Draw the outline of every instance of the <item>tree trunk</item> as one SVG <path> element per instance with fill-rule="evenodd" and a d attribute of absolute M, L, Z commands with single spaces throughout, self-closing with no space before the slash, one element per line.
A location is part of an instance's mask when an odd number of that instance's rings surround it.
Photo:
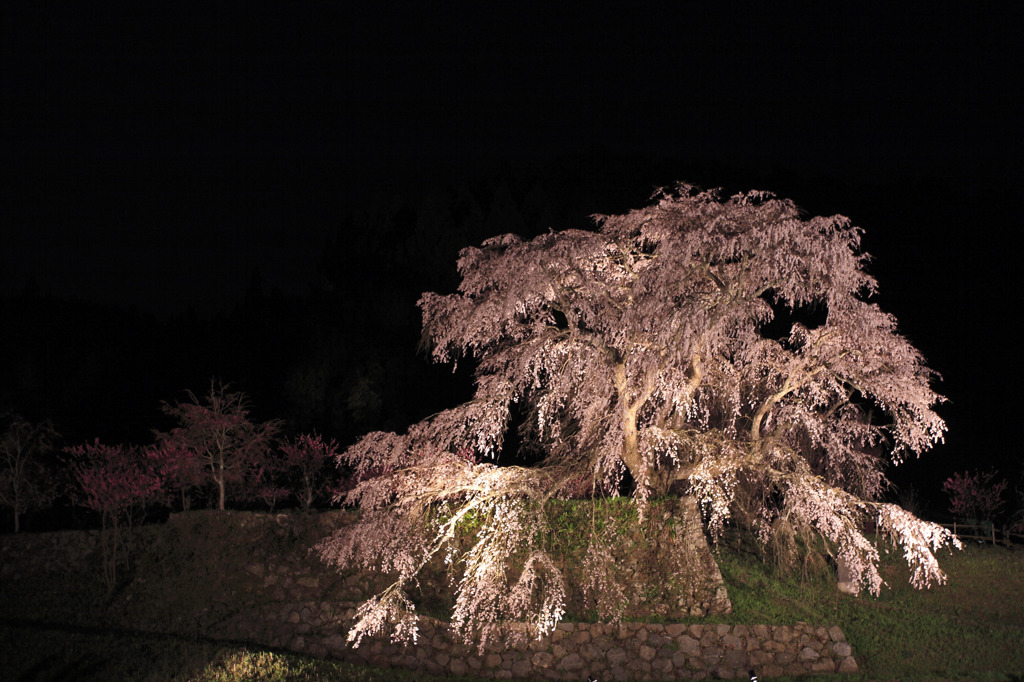
<path fill-rule="evenodd" d="M 731 612 L 731 606 L 721 573 L 712 555 L 704 532 L 703 521 L 696 499 L 691 496 L 682 496 L 674 513 L 679 522 L 679 532 L 670 540 L 666 538 L 663 559 L 685 586 L 686 594 L 679 606 L 685 608 L 690 615 L 695 616 Z M 639 450 L 639 438 L 637 424 L 637 414 L 642 403 L 642 398 L 630 405 L 625 364 L 620 362 L 614 367 L 614 379 L 621 412 L 621 425 L 623 432 L 623 460 L 637 484 L 646 487 L 648 495 L 653 498 L 667 495 L 674 479 L 670 471 L 660 471 L 644 462 Z"/>
<path fill-rule="evenodd" d="M 639 441 L 636 417 L 638 406 L 628 404 L 628 384 L 624 362 L 615 364 L 614 371 L 614 378 L 620 412 L 621 426 L 623 433 L 623 442 L 622 459 L 637 485 L 650 489 L 655 482 L 652 476 L 655 472 L 645 465 L 639 451 Z"/>
<path fill-rule="evenodd" d="M 218 509 L 222 511 L 225 510 L 225 490 L 224 467 L 223 457 L 221 457 L 218 462 L 218 469 L 216 477 L 216 481 L 218 486 Z"/>
<path fill-rule="evenodd" d="M 712 554 L 704 532 L 703 522 L 698 503 L 693 496 L 682 496 L 676 501 L 669 501 L 668 512 L 663 521 L 675 520 L 672 529 L 665 525 L 660 526 L 658 564 L 664 567 L 664 573 L 672 575 L 683 587 L 678 606 L 685 609 L 691 617 L 730 613 L 731 605 L 721 572 Z"/>

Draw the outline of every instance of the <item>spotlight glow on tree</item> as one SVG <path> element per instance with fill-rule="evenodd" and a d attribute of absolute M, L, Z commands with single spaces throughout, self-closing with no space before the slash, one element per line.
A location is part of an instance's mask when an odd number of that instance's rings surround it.
<path fill-rule="evenodd" d="M 877 290 L 860 249 L 861 230 L 843 216 L 803 218 L 794 204 L 759 190 L 725 198 L 682 184 L 639 211 L 596 218 L 598 230 L 553 232 L 526 242 L 509 233 L 460 253 L 461 285 L 451 296 L 427 293 L 421 297 L 425 343 L 439 363 L 470 355 L 477 360 L 475 399 L 415 424 L 403 435 L 371 432 L 339 457 L 365 479 L 344 498 L 362 510 L 361 522 L 321 544 L 321 554 L 337 564 L 375 567 L 398 576 L 393 586 L 363 605 L 349 639 L 356 641 L 396 623 L 396 636 L 415 636 L 415 621 L 405 589 L 431 557 L 441 552 L 460 567 L 453 624 L 469 636 L 511 620 L 531 620 L 538 635 L 551 631 L 562 616 L 565 586 L 544 542 L 544 503 L 566 495 L 567 483 L 585 475 L 594 490 L 627 490 L 643 513 L 653 498 L 671 493 L 695 496 L 712 538 L 733 518 L 751 526 L 765 546 L 794 550 L 800 537 L 818 537 L 852 573 L 855 584 L 877 594 L 883 583 L 877 569 L 879 549 L 860 529 L 868 519 L 903 550 L 917 588 L 945 581 L 933 552 L 955 539 L 944 529 L 876 499 L 885 482 L 879 449 L 886 448 L 895 464 L 940 442 L 947 426 L 932 408 L 943 399 L 929 385 L 934 375 L 916 349 L 896 331 L 896 319 L 866 300 Z M 535 467 L 500 466 L 486 461 L 501 452 L 514 411 L 526 407 L 521 441 L 542 455 Z M 480 524 L 475 546 L 460 556 L 451 543 L 458 524 L 471 515 Z M 596 561 L 594 584 L 615 589 Z M 778 334 L 780 315 L 795 320 Z M 468 451 L 484 457 L 484 464 L 459 455 Z M 592 555 L 607 551 L 595 537 Z"/>

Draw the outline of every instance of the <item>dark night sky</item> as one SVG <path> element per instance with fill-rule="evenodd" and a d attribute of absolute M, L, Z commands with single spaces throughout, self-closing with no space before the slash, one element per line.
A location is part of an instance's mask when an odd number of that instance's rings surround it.
<path fill-rule="evenodd" d="M 844 213 L 863 227 L 881 286 L 880 301 L 946 379 L 950 440 L 931 460 L 953 468 L 988 463 L 1018 467 L 1013 393 L 1022 370 L 1011 332 L 1021 308 L 1011 247 L 1021 200 L 1021 76 L 1014 46 L 1024 25 L 1016 4 L 890 6 L 876 12 L 859 3 L 838 10 L 823 2 L 789 12 L 777 3 L 743 11 L 679 1 L 670 9 L 605 12 L 595 5 L 548 3 L 537 13 L 522 3 L 179 3 L 50 3 L 17 1 L 3 7 L 0 292 L 13 295 L 31 281 L 46 292 L 167 315 L 190 306 L 205 315 L 237 306 L 255 267 L 268 289 L 306 292 L 325 244 L 348 211 L 378 193 L 402 193 L 427 184 L 455 183 L 508 169 L 542 168 L 566 158 L 583 158 L 575 179 L 581 185 L 614 176 L 638 197 L 672 180 L 774 190 L 815 213 Z M 594 212 L 631 208 L 598 202 Z M 387 252 L 357 256 L 387 261 Z"/>

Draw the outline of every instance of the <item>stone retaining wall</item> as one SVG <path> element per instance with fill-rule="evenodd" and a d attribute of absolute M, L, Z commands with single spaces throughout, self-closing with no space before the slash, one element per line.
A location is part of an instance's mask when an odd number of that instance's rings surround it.
<path fill-rule="evenodd" d="M 262 614 L 260 619 L 240 617 L 225 625 L 224 637 L 254 641 L 319 657 L 329 657 L 381 667 L 401 667 L 441 674 L 504 678 L 580 680 L 591 674 L 602 680 L 746 679 L 751 669 L 763 678 L 814 673 L 853 673 L 859 669 L 841 629 L 800 623 L 793 626 L 624 623 L 617 625 L 577 623 L 561 623 L 550 637 L 525 640 L 509 646 L 499 642 L 490 643 L 482 651 L 451 636 L 447 623 L 422 617 L 419 638 L 415 645 L 394 644 L 386 640 L 366 640 L 355 650 L 346 642 L 347 623 L 354 613 L 352 606 L 309 602 L 281 605 Z"/>
<path fill-rule="evenodd" d="M 165 526 L 147 526 L 137 534 L 138 569 L 113 603 L 97 607 L 96 613 L 82 614 L 91 624 L 248 642 L 319 656 L 386 667 L 402 667 L 442 674 L 503 678 L 585 680 L 588 674 L 606 680 L 745 678 L 752 668 L 762 677 L 857 671 L 851 648 L 839 628 L 800 623 L 790 626 L 635 623 L 609 624 L 564 623 L 543 640 L 528 639 L 509 646 L 494 641 L 481 652 L 452 636 L 446 623 L 423 616 L 419 638 L 414 647 L 367 639 L 355 650 L 345 641 L 359 595 L 370 587 L 370 578 L 357 574 L 343 576 L 319 563 L 304 550 L 323 529 L 299 531 L 298 518 L 239 515 L 230 528 L 216 514 L 177 515 Z M 25 576 L 65 573 L 96 560 L 96 532 L 63 532 L 0 537 L 0 572 L 6 589 L 23 591 L 17 612 L 4 615 L 48 619 L 46 601 L 18 588 Z M 252 533 L 253 547 L 241 553 L 237 547 L 209 557 L 221 543 L 214 535 Z M 311 521 L 329 527 L 340 521 L 325 515 Z"/>

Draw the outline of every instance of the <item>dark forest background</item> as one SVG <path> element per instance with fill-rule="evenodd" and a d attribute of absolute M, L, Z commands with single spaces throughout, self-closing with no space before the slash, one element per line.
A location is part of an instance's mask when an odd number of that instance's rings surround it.
<path fill-rule="evenodd" d="M 545 231 L 592 226 L 591 214 L 622 212 L 645 204 L 655 189 L 681 179 L 731 192 L 762 187 L 793 199 L 811 214 L 844 213 L 866 229 L 865 248 L 877 257 L 869 269 L 880 281 L 879 304 L 899 318 L 903 330 L 945 379 L 938 388 L 953 401 L 940 410 L 951 426 L 950 444 L 890 472 L 903 491 L 910 486 L 941 514 L 945 508 L 940 482 L 961 466 L 972 446 L 959 437 L 968 421 L 976 431 L 986 418 L 984 406 L 967 398 L 973 381 L 956 340 L 971 335 L 971 303 L 956 272 L 965 254 L 951 245 L 921 243 L 955 234 L 961 225 L 984 218 L 985 206 L 996 212 L 1005 196 L 963 192 L 936 177 L 856 184 L 784 169 L 759 170 L 631 157 L 593 148 L 542 164 L 495 167 L 458 180 L 411 179 L 359 193 L 338 184 L 342 168 L 308 167 L 287 176 L 246 174 L 244 188 L 229 186 L 229 195 L 301 198 L 278 203 L 277 212 L 250 206 L 243 211 L 251 230 L 305 220 L 308 258 L 301 275 L 284 287 L 267 283 L 258 265 L 242 271 L 226 244 L 221 262 L 197 263 L 196 268 L 234 268 L 241 273 L 234 301 L 145 308 L 104 304 L 46 290 L 34 282 L 6 283 L 0 313 L 7 331 L 0 336 L 0 410 L 15 410 L 31 420 L 52 419 L 67 445 L 97 438 L 104 442 L 151 443 L 153 428 L 168 428 L 159 403 L 183 398 L 185 389 L 201 392 L 214 376 L 250 396 L 255 419 L 282 418 L 288 433 L 316 431 L 346 446 L 370 430 L 400 430 L 427 415 L 466 400 L 472 394 L 471 363 L 462 363 L 458 371 L 432 364 L 421 349 L 418 298 L 423 291 L 451 292 L 459 285 L 455 265 L 459 249 L 507 231 L 530 237 Z M 201 224 L 231 219 L 220 195 L 197 191 L 163 213 L 167 223 L 137 228 L 168 232 L 183 215 Z M 156 183 L 183 186 L 185 177 L 160 178 L 156 170 L 123 177 L 125 196 Z M 86 199 L 74 209 L 89 214 L 109 205 L 101 190 L 83 186 L 75 194 Z M 212 180 L 200 173 L 189 180 L 197 188 Z M 1009 461 L 1001 471 L 1011 479 L 1019 473 Z M 988 339 L 994 351 L 1009 339 Z M 316 201 L 305 215 L 300 207 Z"/>
<path fill-rule="evenodd" d="M 1024 370 L 1019 349 L 1019 216 L 1023 192 L 1019 40 L 1024 12 L 1016 3 L 958 6 L 677 3 L 652 9 L 632 5 L 372 2 L 108 3 L 66 4 L 11 0 L 0 6 L 0 406 L 33 420 L 52 419 L 67 445 L 88 441 L 148 443 L 153 429 L 168 428 L 159 406 L 221 379 L 250 396 L 254 419 L 282 418 L 291 433 L 314 429 L 346 446 L 369 429 L 398 429 L 471 395 L 471 367 L 434 367 L 418 349 L 420 293 L 454 291 L 458 250 L 500 233 L 587 228 L 590 215 L 642 207 L 657 187 L 680 181 L 735 191 L 769 189 L 815 215 L 843 214 L 865 229 L 864 245 L 881 288 L 877 300 L 942 377 L 947 442 L 890 472 L 900 494 L 915 489 L 934 515 L 946 510 L 940 483 L 955 471 L 996 468 L 1023 492 L 1016 393 Z"/>

